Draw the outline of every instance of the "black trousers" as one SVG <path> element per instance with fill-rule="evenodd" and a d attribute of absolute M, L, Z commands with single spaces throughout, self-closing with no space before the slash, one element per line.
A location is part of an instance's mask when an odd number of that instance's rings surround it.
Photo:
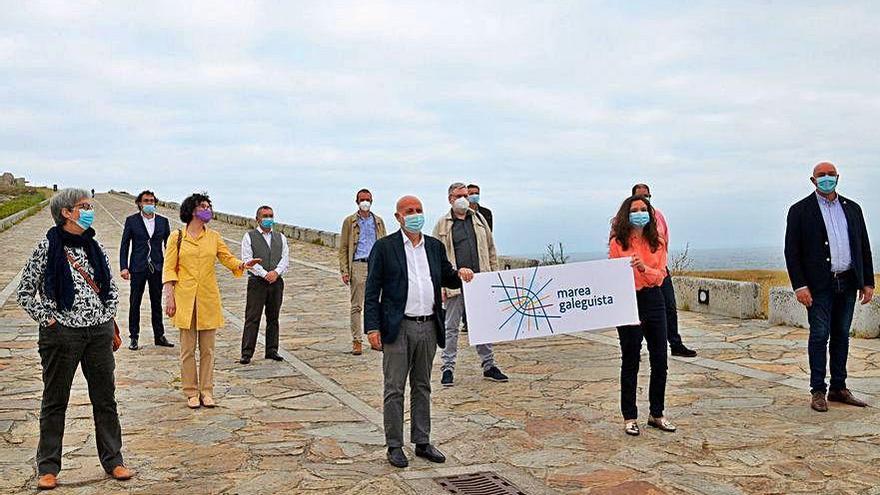
<path fill-rule="evenodd" d="M 279 346 L 279 321 L 280 307 L 283 299 L 284 281 L 280 277 L 272 284 L 260 277 L 250 276 L 248 280 L 245 317 L 241 349 L 241 357 L 250 359 L 254 355 L 260 322 L 264 311 L 266 318 L 266 341 L 265 356 L 267 357 L 277 354 Z"/>
<path fill-rule="evenodd" d="M 669 275 L 667 269 L 667 275 L 663 281 L 661 288 L 666 306 L 667 334 L 667 341 L 672 349 L 683 347 L 683 343 L 678 329 L 677 308 L 674 288 L 671 275 Z"/>
<path fill-rule="evenodd" d="M 649 353 L 649 360 L 651 369 L 649 391 L 650 414 L 655 417 L 663 417 L 667 374 L 666 306 L 662 291 L 658 286 L 637 290 L 637 300 L 640 325 L 617 327 L 622 355 L 621 374 L 621 411 L 625 420 L 638 419 L 636 400 L 637 383 L 642 340 L 646 340 Z"/>
<path fill-rule="evenodd" d="M 42 366 L 43 392 L 40 419 L 40 435 L 36 459 L 39 474 L 58 474 L 61 468 L 65 418 L 73 380 L 78 366 L 82 366 L 82 371 L 88 385 L 88 391 L 93 413 L 97 451 L 103 468 L 109 473 L 115 467 L 123 464 L 121 431 L 115 398 L 115 363 L 112 347 L 114 328 L 111 321 L 97 326 L 77 328 L 65 327 L 59 323 L 49 328 L 40 327 L 38 345 Z"/>
<path fill-rule="evenodd" d="M 147 271 L 136 273 L 131 273 L 130 284 L 130 299 L 129 328 L 130 338 L 139 338 L 140 328 L 140 309 L 145 289 L 148 285 L 151 310 L 151 321 L 155 340 L 163 337 L 165 333 L 163 321 L 162 302 L 162 273 L 158 270 L 151 274 Z"/>

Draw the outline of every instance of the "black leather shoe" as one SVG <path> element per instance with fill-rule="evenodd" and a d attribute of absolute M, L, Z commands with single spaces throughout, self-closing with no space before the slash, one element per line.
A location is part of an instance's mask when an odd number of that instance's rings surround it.
<path fill-rule="evenodd" d="M 129 347 L 130 350 L 137 350 L 139 349 L 138 344 L 138 339 L 136 338 L 131 338 L 130 344 Z"/>
<path fill-rule="evenodd" d="M 270 359 L 276 361 L 284 361 L 283 357 L 277 354 L 273 354 L 265 357 L 266 359 Z"/>
<path fill-rule="evenodd" d="M 673 356 L 684 357 L 697 357 L 697 352 L 683 345 L 679 347 L 675 347 L 671 349 L 671 353 Z"/>
<path fill-rule="evenodd" d="M 395 448 L 389 448 L 387 454 L 387 458 L 390 464 L 396 467 L 400 468 L 404 468 L 408 466 L 408 460 L 402 449 L 402 448 L 397 447 Z"/>
<path fill-rule="evenodd" d="M 243 357 L 238 361 L 240 365 L 241 364 L 245 365 L 250 363 L 251 362 L 251 358 L 245 357 Z"/>
<path fill-rule="evenodd" d="M 421 444 L 416 446 L 415 453 L 416 457 L 421 457 L 431 462 L 438 463 L 444 463 L 446 459 L 445 455 L 442 453 L 431 444 Z"/>
<path fill-rule="evenodd" d="M 154 342 L 156 346 L 173 348 L 175 344 L 168 342 L 165 336 L 161 336 L 163 337 L 156 338 Z"/>

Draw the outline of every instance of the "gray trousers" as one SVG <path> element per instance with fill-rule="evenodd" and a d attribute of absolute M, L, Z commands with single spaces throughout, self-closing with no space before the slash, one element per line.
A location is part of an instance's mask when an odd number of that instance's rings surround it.
<path fill-rule="evenodd" d="M 384 427 L 387 447 L 403 447 L 404 396 L 407 376 L 410 382 L 411 428 L 411 442 L 417 444 L 429 443 L 431 423 L 430 412 L 430 396 L 431 392 L 430 377 L 437 346 L 434 320 L 422 323 L 403 319 L 397 339 L 391 343 L 383 343 L 384 405 L 383 403 Z"/>
<path fill-rule="evenodd" d="M 454 371 L 457 354 L 457 350 L 460 324 L 465 314 L 465 309 L 463 296 L 459 295 L 447 298 L 446 305 L 446 319 L 445 323 L 446 331 L 446 345 L 441 354 L 442 360 L 441 372 L 447 370 Z M 485 371 L 496 365 L 495 362 L 492 344 L 481 344 L 476 346 L 476 350 L 481 361 L 482 370 Z"/>

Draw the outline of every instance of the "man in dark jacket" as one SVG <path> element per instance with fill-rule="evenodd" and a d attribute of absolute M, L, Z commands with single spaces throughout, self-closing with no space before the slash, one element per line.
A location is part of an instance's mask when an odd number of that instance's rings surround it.
<path fill-rule="evenodd" d="M 827 161 L 815 165 L 811 179 L 817 191 L 792 206 L 788 212 L 785 245 L 785 254 L 788 273 L 798 301 L 807 308 L 810 330 L 808 349 L 811 374 L 811 407 L 818 412 L 827 412 L 826 389 L 827 400 L 863 407 L 867 404 L 853 396 L 846 386 L 849 335 L 857 294 L 862 305 L 872 301 L 874 286 L 874 275 L 871 251 L 864 218 L 858 203 L 841 196 L 836 192 L 839 176 L 835 166 Z M 826 361 L 830 352 L 830 388 L 826 388 Z"/>
<path fill-rule="evenodd" d="M 365 291 L 365 329 L 372 349 L 383 351 L 384 399 L 384 425 L 389 462 L 396 467 L 407 467 L 408 460 L 403 451 L 403 410 L 406 379 L 409 374 L 411 393 L 411 441 L 416 444 L 415 454 L 432 462 L 444 463 L 446 457 L 430 443 L 430 415 L 431 371 L 436 348 L 445 346 L 445 319 L 440 290 L 441 286 L 452 289 L 461 288 L 462 281 L 469 282 L 473 277 L 473 271 L 464 267 L 456 272 L 448 260 L 444 246 L 439 240 L 421 233 L 424 222 L 423 208 L 419 198 L 406 196 L 398 201 L 395 217 L 401 226 L 399 231 L 376 241 L 369 257 L 369 270 Z"/>
<path fill-rule="evenodd" d="M 151 191 L 145 190 L 139 194 L 135 202 L 139 211 L 126 218 L 120 250 L 120 258 L 121 278 L 130 281 L 129 331 L 131 340 L 129 349 L 138 350 L 140 318 L 140 308 L 145 288 L 149 286 L 152 325 L 154 336 L 154 342 L 157 346 L 174 347 L 165 337 L 162 312 L 162 274 L 165 246 L 170 233 L 170 227 L 168 219 L 156 213 L 157 198 Z"/>

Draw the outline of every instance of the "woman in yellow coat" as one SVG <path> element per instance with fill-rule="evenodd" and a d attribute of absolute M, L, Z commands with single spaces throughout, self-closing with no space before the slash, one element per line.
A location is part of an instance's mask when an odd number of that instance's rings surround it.
<path fill-rule="evenodd" d="M 186 228 L 172 232 L 167 242 L 163 272 L 166 313 L 180 330 L 180 352 L 182 388 L 189 408 L 214 407 L 213 388 L 214 351 L 216 330 L 224 325 L 220 295 L 215 273 L 215 264 L 218 260 L 237 277 L 241 277 L 246 269 L 262 261 L 256 258 L 246 264 L 232 255 L 219 233 L 206 227 L 213 215 L 211 202 L 206 194 L 195 193 L 184 200 L 180 207 L 180 220 L 186 224 Z M 199 365 L 197 371 L 195 355 L 197 345 L 199 350 Z"/>

